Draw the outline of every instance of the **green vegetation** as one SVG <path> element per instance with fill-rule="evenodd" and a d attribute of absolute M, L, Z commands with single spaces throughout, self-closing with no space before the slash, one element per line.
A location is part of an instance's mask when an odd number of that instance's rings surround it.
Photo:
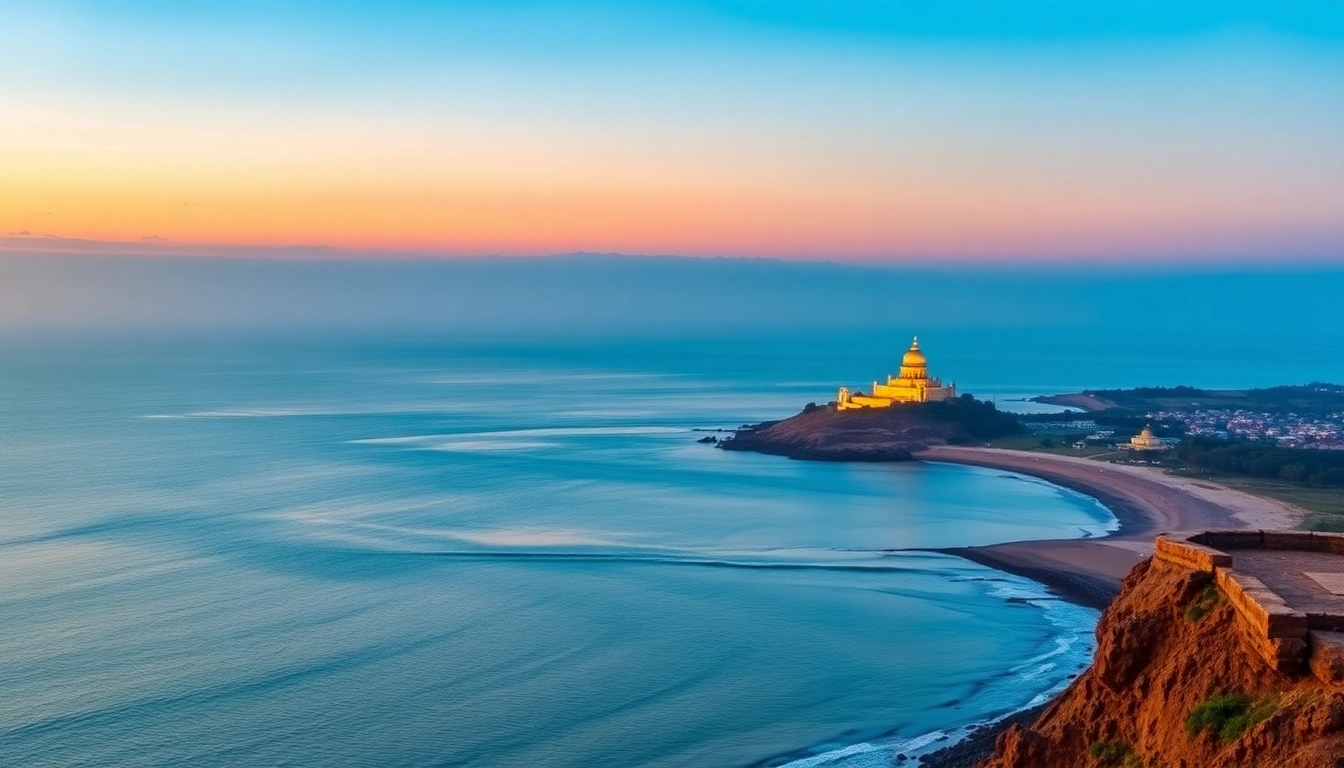
<path fill-rule="evenodd" d="M 1193 737 L 1207 731 L 1215 734 L 1221 742 L 1226 743 L 1237 740 L 1251 727 L 1269 717 L 1277 708 L 1277 702 L 1272 699 L 1263 700 L 1254 706 L 1248 697 L 1238 694 L 1220 694 L 1193 708 L 1184 722 L 1186 732 Z"/>
<path fill-rule="evenodd" d="M 1125 390 L 1089 390 L 1084 393 L 1112 404 L 1116 410 L 1143 412 L 1159 410 L 1208 409 L 1245 409 L 1276 413 L 1320 414 L 1334 412 L 1344 409 L 1344 386 L 1319 382 L 1305 385 L 1288 386 L 1243 390 L 1204 390 L 1186 386 L 1166 387 L 1147 387 Z"/>
<path fill-rule="evenodd" d="M 1344 487 L 1344 452 L 1287 448 L 1262 443 L 1234 442 L 1204 437 L 1192 437 L 1182 441 L 1177 452 L 1178 457 L 1189 467 L 1215 472 L 1281 480 L 1315 486 Z"/>
<path fill-rule="evenodd" d="M 998 410 L 992 402 L 976 400 L 971 394 L 965 394 L 954 400 L 922 404 L 918 407 L 926 414 L 944 423 L 954 425 L 970 438 L 976 441 L 983 441 L 1010 435 L 1024 434 L 1026 429 L 1016 416 Z"/>
<path fill-rule="evenodd" d="M 1109 768 L 1142 768 L 1142 761 L 1127 742 L 1117 740 L 1096 741 L 1088 747 L 1088 753 L 1094 760 L 1097 765 Z"/>
<path fill-rule="evenodd" d="M 1080 449 L 1073 448 L 1072 445 L 1076 438 L 1062 436 L 1054 438 L 1054 444 L 1047 448 L 1042 446 L 1042 438 L 1038 435 L 1022 434 L 1006 436 L 985 441 L 986 447 L 1028 451 L 1053 455 L 1094 458 L 1118 456 L 1119 452 L 1112 447 L 1096 446 Z"/>
<path fill-rule="evenodd" d="M 1185 618 L 1192 622 L 1197 622 L 1223 602 L 1222 594 L 1214 584 L 1210 584 L 1188 605 L 1185 611 Z"/>

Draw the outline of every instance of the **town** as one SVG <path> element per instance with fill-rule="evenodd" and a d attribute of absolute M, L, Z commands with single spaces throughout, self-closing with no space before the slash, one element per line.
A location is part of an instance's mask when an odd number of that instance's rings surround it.
<path fill-rule="evenodd" d="M 1159 436 L 1144 444 L 1141 435 L 1131 440 L 1123 429 L 1104 424 L 1092 419 L 1076 419 L 1068 421 L 1029 421 L 1024 424 L 1034 434 L 1069 436 L 1075 448 L 1114 444 L 1120 448 L 1128 449 L 1147 445 L 1152 449 L 1174 447 L 1181 436 L 1202 436 L 1228 440 L 1246 440 L 1276 445 L 1280 447 L 1327 450 L 1344 450 L 1344 411 L 1319 415 L 1301 415 L 1293 413 L 1276 413 L 1244 409 L 1193 409 L 1189 410 L 1157 410 L 1144 412 L 1141 419 L 1154 427 Z M 1124 438 L 1117 443 L 1117 436 Z"/>
<path fill-rule="evenodd" d="M 1227 439 L 1242 439 L 1276 444 L 1282 447 L 1336 450 L 1344 450 L 1344 411 L 1316 416 L 1305 416 L 1292 413 L 1273 413 L 1251 410 L 1212 409 L 1185 411 L 1156 411 L 1147 413 L 1146 418 L 1155 423 L 1180 423 L 1186 435 L 1202 435 Z"/>

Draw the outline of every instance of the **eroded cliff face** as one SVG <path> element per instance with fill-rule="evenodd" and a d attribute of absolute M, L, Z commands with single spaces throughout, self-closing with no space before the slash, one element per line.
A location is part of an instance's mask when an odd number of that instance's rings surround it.
<path fill-rule="evenodd" d="M 983 768 L 1233 768 L 1344 768 L 1344 688 L 1327 685 L 1306 671 L 1279 672 L 1267 664 L 1237 620 L 1232 606 L 1212 584 L 1212 575 L 1152 559 L 1136 567 L 1098 625 L 1098 649 L 1094 665 L 1061 694 L 1030 727 L 1014 727 L 1000 735 L 995 754 Z"/>

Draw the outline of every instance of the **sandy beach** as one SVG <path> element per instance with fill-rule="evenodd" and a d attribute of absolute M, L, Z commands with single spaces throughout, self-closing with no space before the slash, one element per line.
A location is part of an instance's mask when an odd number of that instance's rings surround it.
<path fill-rule="evenodd" d="M 1107 604 L 1132 566 L 1151 553 L 1154 536 L 1159 532 L 1210 529 L 1291 529 L 1303 519 L 1305 511 L 1290 505 L 1197 480 L 1171 476 L 1155 468 L 1111 464 L 1092 460 L 1001 449 L 938 447 L 917 454 L 920 460 L 974 465 L 1028 474 L 1097 498 L 1115 514 L 1120 523 L 1118 531 L 1104 538 L 1023 541 L 943 551 L 1044 583 L 1066 598 L 1099 608 Z"/>

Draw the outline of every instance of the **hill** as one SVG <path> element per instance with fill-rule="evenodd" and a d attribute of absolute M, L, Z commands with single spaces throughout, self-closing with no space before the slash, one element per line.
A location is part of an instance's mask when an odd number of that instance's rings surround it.
<path fill-rule="evenodd" d="M 800 413 L 787 419 L 744 427 L 718 445 L 725 450 L 749 451 L 801 459 L 839 461 L 910 461 L 914 452 L 938 445 L 964 445 L 1025 432 L 1025 428 L 1014 416 L 998 411 L 992 403 L 976 400 L 969 394 L 951 401 L 897 406 L 889 408 L 838 411 L 832 406 L 810 406 Z"/>
<path fill-rule="evenodd" d="M 1310 384 L 1239 390 L 1207 390 L 1186 386 L 1164 387 L 1145 387 L 1123 390 L 1093 390 L 1032 398 L 1038 402 L 1075 407 L 1091 412 L 1122 411 L 1135 412 L 1201 410 L 1248 410 L 1275 413 L 1320 414 L 1344 411 L 1344 385 L 1315 382 Z"/>

